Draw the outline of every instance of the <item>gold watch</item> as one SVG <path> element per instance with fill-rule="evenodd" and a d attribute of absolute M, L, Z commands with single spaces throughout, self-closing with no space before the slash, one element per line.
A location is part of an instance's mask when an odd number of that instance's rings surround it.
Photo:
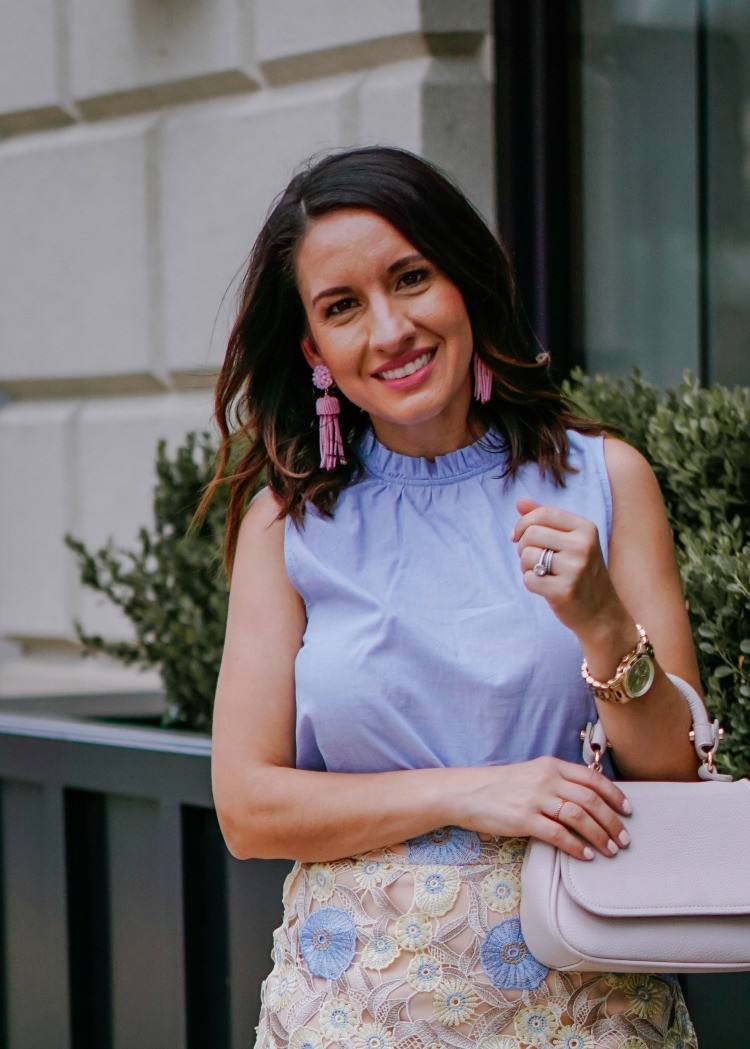
<path fill-rule="evenodd" d="M 586 659 L 582 663 L 581 672 L 584 679 L 591 689 L 596 699 L 623 704 L 646 694 L 653 683 L 655 675 L 655 656 L 653 647 L 642 625 L 636 624 L 639 634 L 639 640 L 635 647 L 622 658 L 612 678 L 605 682 L 599 681 L 591 675 Z"/>

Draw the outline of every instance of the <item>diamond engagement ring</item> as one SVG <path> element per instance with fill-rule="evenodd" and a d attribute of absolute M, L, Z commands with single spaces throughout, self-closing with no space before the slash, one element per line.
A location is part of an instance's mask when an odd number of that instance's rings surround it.
<path fill-rule="evenodd" d="M 536 575 L 543 576 L 551 573 L 551 565 L 554 552 L 550 548 L 545 548 L 539 558 L 533 569 Z"/>

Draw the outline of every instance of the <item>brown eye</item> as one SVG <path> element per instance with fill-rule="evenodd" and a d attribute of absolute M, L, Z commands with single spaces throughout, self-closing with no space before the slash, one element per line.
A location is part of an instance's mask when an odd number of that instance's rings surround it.
<path fill-rule="evenodd" d="M 416 268 L 408 271 L 401 275 L 400 280 L 402 282 L 408 287 L 412 287 L 422 282 L 429 275 L 429 271 L 425 268 Z"/>
<path fill-rule="evenodd" d="M 338 315 L 351 305 L 355 301 L 351 298 L 346 298 L 337 300 L 329 305 L 326 309 L 325 313 L 326 317 Z"/>

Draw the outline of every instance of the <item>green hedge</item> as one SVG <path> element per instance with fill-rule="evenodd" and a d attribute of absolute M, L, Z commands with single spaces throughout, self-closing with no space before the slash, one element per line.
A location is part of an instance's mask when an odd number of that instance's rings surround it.
<path fill-rule="evenodd" d="M 618 382 L 577 372 L 563 388 L 568 401 L 582 414 L 619 426 L 625 438 L 648 458 L 659 480 L 676 543 L 685 594 L 708 704 L 728 732 L 718 762 L 736 775 L 750 775 L 750 388 L 702 387 L 687 372 L 680 387 L 662 392 L 644 381 L 637 372 Z"/>
<path fill-rule="evenodd" d="M 209 433 L 191 433 L 170 459 L 164 441 L 158 442 L 152 524 L 139 530 L 135 551 L 117 549 L 110 540 L 103 548 L 90 553 L 82 542 L 67 534 L 65 541 L 76 555 L 82 583 L 112 601 L 134 625 L 134 642 L 115 642 L 84 632 L 79 621 L 74 625 L 85 655 L 103 652 L 123 662 L 159 669 L 167 698 L 166 725 L 201 730 L 210 729 L 212 704 L 222 651 L 229 593 L 220 550 L 227 504 L 223 492 L 217 495 L 199 529 L 189 528 L 205 485 L 213 474 L 215 442 Z"/>
<path fill-rule="evenodd" d="M 638 373 L 617 381 L 576 372 L 563 388 L 564 396 L 580 413 L 620 427 L 624 437 L 649 459 L 660 482 L 675 537 L 687 602 L 709 706 L 728 731 L 719 762 L 738 776 L 750 774 L 750 388 L 701 387 L 687 374 L 679 388 L 662 391 L 644 381 Z M 218 496 L 199 530 L 189 530 L 193 512 L 213 471 L 215 448 L 211 434 L 191 434 L 171 459 L 163 441 L 158 446 L 152 524 L 140 530 L 135 551 L 116 549 L 111 542 L 93 553 L 70 535 L 65 540 L 77 556 L 82 582 L 115 603 L 134 624 L 135 641 L 114 643 L 75 626 L 85 654 L 105 652 L 124 662 L 159 668 L 169 704 L 164 723 L 208 730 L 223 642 L 228 594 L 220 556 L 226 502 Z"/>

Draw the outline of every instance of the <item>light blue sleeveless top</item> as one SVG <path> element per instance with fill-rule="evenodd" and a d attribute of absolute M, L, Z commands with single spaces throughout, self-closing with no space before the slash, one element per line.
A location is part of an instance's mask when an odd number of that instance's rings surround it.
<path fill-rule="evenodd" d="M 525 590 L 517 546 L 509 535 L 520 516 L 515 503 L 521 495 L 580 514 L 596 523 L 606 561 L 611 528 L 612 502 L 601 438 L 570 431 L 572 472 L 561 489 L 533 463 L 523 465 L 513 480 L 499 478 L 506 457 L 497 431 L 468 446 L 431 460 L 394 453 L 379 442 L 370 428 L 359 441 L 366 477 L 342 490 L 331 519 L 309 503 L 302 528 L 285 519 L 285 562 L 291 582 L 304 600 L 308 622 L 296 660 L 296 766 L 305 769 L 352 772 L 513 763 L 548 754 L 576 762 L 581 760 L 580 730 L 597 715 L 593 698 L 580 673 L 582 651 L 576 635 L 559 622 L 543 597 Z"/>

